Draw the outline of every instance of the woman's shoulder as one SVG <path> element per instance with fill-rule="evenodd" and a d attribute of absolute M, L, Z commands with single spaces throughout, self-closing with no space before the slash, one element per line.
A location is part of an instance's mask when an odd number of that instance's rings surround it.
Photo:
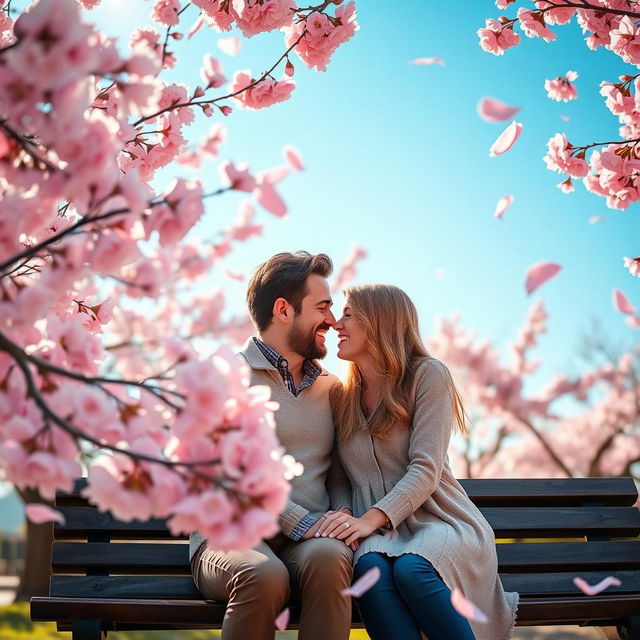
<path fill-rule="evenodd" d="M 416 386 L 446 385 L 450 376 L 447 366 L 441 361 L 436 358 L 429 356 L 422 356 L 415 359 L 413 364 L 415 375 L 414 379 Z"/>

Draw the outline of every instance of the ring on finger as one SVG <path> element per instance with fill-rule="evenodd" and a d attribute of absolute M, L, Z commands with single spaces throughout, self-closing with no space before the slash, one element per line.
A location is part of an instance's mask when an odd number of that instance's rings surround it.
<path fill-rule="evenodd" d="M 343 522 L 343 526 L 346 528 L 349 528 L 350 526 L 351 525 L 347 522 Z"/>

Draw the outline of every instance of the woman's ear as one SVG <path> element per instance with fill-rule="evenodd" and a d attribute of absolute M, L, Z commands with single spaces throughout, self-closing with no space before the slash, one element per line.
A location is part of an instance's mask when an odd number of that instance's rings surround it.
<path fill-rule="evenodd" d="M 273 317 L 278 319 L 281 322 L 286 324 L 290 321 L 291 315 L 291 307 L 288 301 L 284 298 L 280 297 L 275 300 L 273 307 Z"/>

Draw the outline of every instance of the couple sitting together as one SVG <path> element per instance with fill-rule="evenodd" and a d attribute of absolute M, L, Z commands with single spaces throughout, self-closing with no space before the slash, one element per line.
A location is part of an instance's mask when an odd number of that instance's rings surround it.
<path fill-rule="evenodd" d="M 379 567 L 380 580 L 356 601 L 371 640 L 419 640 L 423 634 L 431 640 L 507 640 L 514 624 L 518 593 L 505 593 L 499 580 L 493 530 L 451 473 L 446 455 L 453 427 L 465 432 L 464 409 L 447 367 L 428 354 L 420 338 L 415 307 L 404 292 L 391 285 L 364 285 L 345 290 L 346 304 L 339 320 L 334 316 L 328 279 L 333 267 L 328 255 L 278 253 L 256 269 L 248 286 L 247 303 L 259 335 L 249 340 L 241 353 L 251 368 L 251 384 L 268 385 L 279 408 L 275 414 L 277 434 L 285 450 L 305 466 L 303 475 L 293 479 L 289 501 L 279 518 L 280 533 L 249 551 L 221 553 L 214 549 L 196 532 L 190 538 L 190 560 L 195 584 L 206 599 L 228 602 L 222 628 L 224 640 L 274 639 L 274 621 L 291 596 L 301 604 L 300 640 L 347 640 L 351 622 L 351 600 L 340 592 L 373 567 Z M 332 327 L 339 335 L 338 357 L 349 362 L 346 380 L 342 383 L 316 362 L 326 355 L 325 334 Z M 454 609 L 449 598 L 453 589 L 458 588 L 490 618 L 484 623 L 467 620 Z"/>

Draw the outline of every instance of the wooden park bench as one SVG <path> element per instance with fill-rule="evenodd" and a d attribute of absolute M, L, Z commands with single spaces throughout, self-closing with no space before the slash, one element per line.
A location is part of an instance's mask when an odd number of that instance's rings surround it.
<path fill-rule="evenodd" d="M 632 506 L 638 497 L 632 478 L 587 478 L 583 479 L 512 479 L 462 480 L 463 487 L 488 520 L 498 539 L 516 539 L 510 543 L 497 542 L 499 570 L 505 590 L 521 593 L 517 625 L 591 625 L 617 628 L 622 639 L 640 640 L 640 511 Z M 56 621 L 60 631 L 73 630 L 73 640 L 97 640 L 106 638 L 107 632 L 131 629 L 169 629 L 220 628 L 226 606 L 224 602 L 213 603 L 203 600 L 191 579 L 186 538 L 173 538 L 162 521 L 123 523 L 89 505 L 78 493 L 85 484 L 79 480 L 72 495 L 59 495 L 55 503 L 66 519 L 65 525 L 55 524 L 51 561 L 50 596 L 31 599 L 31 617 L 37 621 Z M 592 585 L 610 574 L 620 578 L 621 584 L 595 596 L 586 596 L 573 583 L 573 577 L 580 576 Z M 292 604 L 290 628 L 295 628 L 299 619 L 299 609 Z M 353 627 L 363 626 L 354 607 Z"/>

